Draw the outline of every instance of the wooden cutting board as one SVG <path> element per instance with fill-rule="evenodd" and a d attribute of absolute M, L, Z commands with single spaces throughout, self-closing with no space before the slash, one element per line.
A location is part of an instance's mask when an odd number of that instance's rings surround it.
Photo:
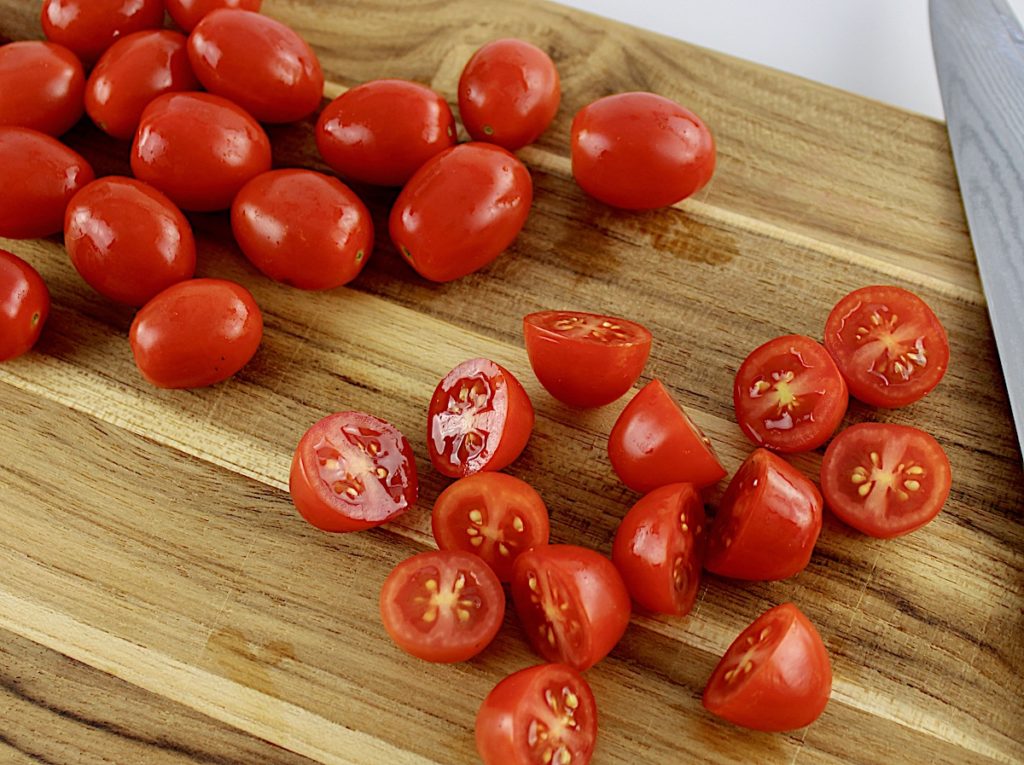
<path fill-rule="evenodd" d="M 234 278 L 251 289 L 266 313 L 266 340 L 252 363 L 230 382 L 200 391 L 160 392 L 142 382 L 125 337 L 133 313 L 100 299 L 74 273 L 58 240 L 0 243 L 30 260 L 50 284 L 54 310 L 37 350 L 0 368 L 0 759 L 5 763 L 472 763 L 474 714 L 487 691 L 506 674 L 536 662 L 513 616 L 493 645 L 473 662 L 443 667 L 411 659 L 390 644 L 377 617 L 378 588 L 393 564 L 430 546 L 429 509 L 444 484 L 425 458 L 425 407 L 437 380 L 458 361 L 482 354 L 512 368 L 532 394 L 539 418 L 530 446 L 509 471 L 537 486 L 552 511 L 553 538 L 609 551 L 617 521 L 637 498 L 615 479 L 605 453 L 606 435 L 623 402 L 583 415 L 558 405 L 536 384 L 522 348 L 521 315 L 547 307 L 621 313 L 653 329 L 655 346 L 643 380 L 660 377 L 713 439 L 730 471 L 752 450 L 732 418 L 731 383 L 741 359 L 763 340 L 791 331 L 819 337 L 830 307 L 848 290 L 878 282 L 904 285 L 926 298 L 948 327 L 953 357 L 947 378 L 927 400 L 891 413 L 852 404 L 847 420 L 910 423 L 934 433 L 948 452 L 956 479 L 941 517 L 922 531 L 891 542 L 861 537 L 829 517 L 809 569 L 787 582 L 738 585 L 707 576 L 695 611 L 684 619 L 637 616 L 612 656 L 586 674 L 598 698 L 602 728 L 595 763 L 1007 763 L 1024 761 L 1024 546 L 1021 466 L 943 126 L 925 118 L 546 2 L 265 0 L 265 12 L 292 25 L 316 46 L 330 81 L 328 94 L 376 77 L 405 77 L 429 83 L 453 100 L 459 70 L 473 49 L 496 36 L 522 36 L 550 50 L 562 74 L 565 96 L 557 121 L 537 145 L 521 152 L 536 181 L 536 204 L 517 244 L 488 269 L 444 287 L 423 282 L 397 257 L 386 237 L 387 192 L 367 192 L 380 235 L 377 251 L 353 288 L 312 295 L 259 277 L 234 247 L 225 216 L 194 216 L 202 275 Z M 641 89 L 673 97 L 703 116 L 718 138 L 719 168 L 709 188 L 676 208 L 641 214 L 618 212 L 588 199 L 573 183 L 567 158 L 569 123 L 578 107 L 608 93 Z M 423 491 L 420 506 L 387 528 L 349 536 L 321 534 L 298 518 L 285 491 L 290 455 L 302 432 L 320 416 L 347 408 L 387 417 L 409 436 L 420 459 Z M 835 680 L 831 704 L 818 722 L 789 736 L 753 733 L 714 720 L 699 706 L 702 687 L 725 646 L 761 611 L 783 601 L 795 601 L 819 628 L 833 658 Z M 276 165 L 321 168 L 308 124 L 272 129 Z M 67 138 L 104 173 L 127 173 L 127 150 L 83 124 Z M 0 35 L 39 38 L 37 2 L 0 0 Z M 816 477 L 820 453 L 794 459 Z"/>

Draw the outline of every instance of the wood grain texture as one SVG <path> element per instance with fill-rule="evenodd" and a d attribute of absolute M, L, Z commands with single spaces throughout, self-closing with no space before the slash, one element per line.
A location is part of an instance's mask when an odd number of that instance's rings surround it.
<path fill-rule="evenodd" d="M 623 403 L 582 415 L 553 402 L 534 381 L 521 345 L 520 321 L 526 311 L 557 307 L 622 313 L 651 327 L 656 343 L 645 376 L 662 379 L 716 443 L 729 470 L 751 450 L 733 420 L 730 390 L 735 369 L 753 346 L 786 331 L 819 336 L 830 306 L 847 291 L 874 282 L 900 283 L 924 296 L 948 326 L 954 362 L 945 380 L 929 398 L 904 410 L 884 413 L 854 404 L 847 422 L 875 419 L 914 424 L 936 434 L 950 456 L 956 482 L 941 517 L 919 533 L 894 541 L 867 540 L 829 519 L 809 568 L 791 581 L 737 586 L 708 576 L 695 613 L 684 619 L 635 617 L 620 647 L 589 673 L 603 721 L 596 763 L 979 763 L 1024 761 L 1024 533 L 1020 527 L 1022 472 L 942 124 L 544 2 L 330 2 L 266 0 L 264 11 L 293 25 L 317 47 L 334 92 L 375 76 L 402 76 L 430 83 L 452 100 L 460 66 L 476 46 L 499 35 L 523 35 L 551 51 L 563 77 L 565 100 L 553 129 L 522 154 L 534 174 L 537 203 L 517 244 L 488 269 L 447 286 L 426 284 L 410 272 L 385 239 L 389 193 L 364 189 L 380 233 L 376 253 L 353 287 L 311 295 L 264 280 L 239 256 L 224 216 L 192 216 L 200 246 L 200 274 L 236 279 L 251 289 L 266 313 L 265 344 L 249 366 L 225 385 L 191 392 L 155 391 L 138 378 L 125 337 L 132 313 L 101 300 L 74 273 L 58 240 L 0 243 L 34 263 L 50 285 L 55 307 L 37 350 L 0 368 L 0 628 L 47 649 L 35 656 L 56 683 L 72 659 L 103 683 L 126 683 L 146 698 L 217 721 L 208 728 L 168 722 L 197 751 L 216 751 L 224 725 L 321 763 L 473 763 L 472 721 L 482 697 L 505 674 L 535 662 L 511 615 L 497 642 L 473 662 L 446 668 L 411 660 L 391 645 L 377 619 L 378 586 L 399 559 L 430 546 L 429 509 L 444 483 L 425 459 L 425 408 L 437 379 L 465 357 L 489 356 L 517 373 L 538 407 L 537 429 L 525 453 L 508 471 L 535 484 L 552 510 L 553 538 L 609 551 L 616 524 L 636 497 L 617 482 L 603 450 L 607 433 Z M 719 142 L 720 166 L 711 187 L 675 208 L 644 214 L 619 213 L 584 197 L 569 174 L 567 136 L 574 110 L 602 94 L 648 88 L 679 100 L 707 119 Z M 290 454 L 305 427 L 326 413 L 349 408 L 376 412 L 404 430 L 421 459 L 423 494 L 419 507 L 385 529 L 339 537 L 316 532 L 296 515 L 285 492 Z M 722 649 L 761 610 L 793 599 L 818 626 L 834 659 L 834 697 L 820 721 L 792 735 L 761 735 L 724 725 L 701 711 L 699 694 Z M 308 124 L 272 129 L 276 165 L 321 167 Z M 104 173 L 127 173 L 126 149 L 82 125 L 68 139 Z M 39 36 L 33 3 L 0 0 L 0 35 Z M 74 724 L 58 715 L 45 719 L 54 738 L 70 739 Z M 0 714 L 0 748 L 15 740 L 12 718 Z M 814 476 L 820 453 L 794 460 Z"/>

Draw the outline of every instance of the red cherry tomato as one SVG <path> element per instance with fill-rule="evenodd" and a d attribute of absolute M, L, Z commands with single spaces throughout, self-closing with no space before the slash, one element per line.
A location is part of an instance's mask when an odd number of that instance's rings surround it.
<path fill-rule="evenodd" d="M 319 62 L 311 47 L 292 29 L 273 18 L 249 11 L 233 9 L 212 11 L 202 19 L 189 37 L 188 50 L 194 72 L 206 89 L 233 101 L 261 122 L 276 123 L 296 122 L 312 114 L 321 104 L 324 82 L 324 76 Z"/>
<path fill-rule="evenodd" d="M 913 293 L 895 286 L 872 286 L 856 290 L 839 301 L 828 318 L 825 328 L 825 345 L 846 381 L 853 396 L 873 406 L 893 408 L 907 405 L 920 399 L 932 390 L 944 376 L 949 362 L 949 347 L 945 329 L 929 306 Z"/>
<path fill-rule="evenodd" d="M 455 145 L 457 136 L 454 118 L 450 108 L 442 96 L 424 85 L 400 79 L 382 79 L 365 83 L 349 90 L 330 103 L 320 115 L 316 129 L 317 146 L 324 160 L 339 174 L 355 181 L 386 186 L 403 186 L 421 166 L 442 151 Z"/>
<path fill-rule="evenodd" d="M 373 224 L 368 210 L 352 190 L 336 179 L 310 170 L 287 169 L 268 172 L 258 176 L 245 185 L 237 195 L 232 206 L 231 221 L 235 238 L 246 257 L 262 272 L 271 278 L 303 289 L 316 290 L 330 289 L 351 282 L 364 267 L 373 249 Z"/>
<path fill-rule="evenodd" d="M 293 502 L 301 515 L 311 524 L 325 531 L 344 532 L 364 530 L 393 520 L 415 504 L 418 496 L 418 480 L 415 460 L 411 447 L 402 433 L 389 423 L 365 413 L 344 412 L 327 416 L 312 426 L 301 439 L 292 462 L 289 485 Z"/>
<path fill-rule="evenodd" d="M 199 86 L 188 59 L 185 36 L 169 30 L 138 32 L 123 38 L 110 47 L 103 55 L 89 77 L 85 95 L 85 108 L 93 122 L 105 132 L 119 140 L 130 140 L 134 136 L 144 110 L 155 98 L 165 93 L 196 90 Z"/>
<path fill-rule="evenodd" d="M 651 93 L 633 92 L 608 96 L 583 107 L 574 118 L 571 129 L 572 172 L 577 182 L 586 193 L 607 204 L 626 209 L 652 209 L 670 205 L 690 196 L 705 186 L 714 172 L 716 156 L 715 143 L 709 130 L 697 115 L 671 100 Z"/>
<path fill-rule="evenodd" d="M 846 383 L 828 352 L 818 343 L 806 336 L 788 335 L 771 340 L 751 352 L 737 372 L 734 387 L 734 406 L 739 427 L 755 445 L 786 453 L 810 451 L 824 444 L 836 430 L 845 415 L 849 403 Z"/>
<path fill-rule="evenodd" d="M 138 312 L 131 326 L 129 337 L 136 364 L 144 378 L 155 386 L 163 388 L 195 388 L 214 384 L 232 376 L 248 363 L 260 345 L 263 328 L 262 314 L 251 294 L 241 285 L 218 279 L 195 279 L 180 282 L 159 293 Z"/>
<path fill-rule="evenodd" d="M 821 482 L 826 504 L 844 522 L 864 533 L 879 538 L 890 538 L 912 532 L 933 520 L 945 503 L 951 489 L 951 468 L 947 457 L 938 442 L 928 434 L 913 427 L 889 424 L 863 423 L 846 428 L 829 445 L 821 466 Z"/>
<path fill-rule="evenodd" d="M 795 575 L 806 567 L 822 527 L 822 497 L 813 483 L 796 468 L 767 450 L 758 449 L 745 461 L 728 486 L 711 525 L 705 567 L 708 571 L 727 577 L 748 580 L 779 580 Z"/>
<path fill-rule="evenodd" d="M 215 10 L 225 8 L 259 12 L 261 7 L 261 0 L 165 0 L 166 9 L 175 23 L 186 32 L 191 32 L 203 17 Z"/>
<path fill-rule="evenodd" d="M 513 151 L 533 142 L 547 129 L 557 112 L 561 96 L 559 75 L 553 61 L 544 51 L 523 40 L 508 38 L 488 43 L 475 52 L 462 72 L 458 87 L 459 110 L 465 127 L 474 140 L 493 143 Z"/>
<path fill-rule="evenodd" d="M 548 661 L 567 664 L 582 672 L 603 659 L 620 640 L 628 624 L 631 610 L 629 593 L 620 575 L 611 561 L 594 551 L 570 545 L 540 545 L 520 554 L 514 563 L 511 590 L 517 612 L 533 648 Z"/>
<path fill-rule="evenodd" d="M 267 135 L 255 120 L 232 102 L 214 95 L 203 93 L 169 93 L 155 99 L 145 109 L 132 147 L 131 166 L 135 176 L 160 190 L 182 209 L 201 212 L 229 209 L 237 192 L 250 180 L 271 168 L 271 147 Z"/>
<path fill-rule="evenodd" d="M 589 765 L 595 746 L 598 730 L 597 706 L 592 691 L 583 677 L 573 668 L 563 664 L 546 664 L 521 670 L 503 679 L 486 697 L 476 717 L 475 733 L 477 750 L 484 765 L 536 765 L 568 763 L 572 765 Z"/>
<path fill-rule="evenodd" d="M 65 46 L 78 56 L 85 65 L 89 66 L 95 63 L 106 49 L 123 36 L 146 29 L 157 29 L 163 26 L 164 8 L 163 0 L 134 0 L 130 3 L 123 0 L 43 0 L 41 18 L 44 35 L 51 41 Z"/>
<path fill-rule="evenodd" d="M 433 157 L 416 172 L 399 195 L 390 215 L 390 235 L 396 247 L 420 275 L 433 281 L 444 282 L 453 280 L 483 268 L 509 247 L 524 225 L 532 203 L 533 193 L 531 175 L 518 159 L 503 149 L 488 144 L 470 143 L 453 147 Z"/>
<path fill-rule="evenodd" d="M 427 441 L 431 461 L 436 470 L 444 475 L 457 478 L 482 471 L 498 471 L 512 463 L 524 449 L 534 426 L 535 414 L 528 396 L 519 381 L 506 369 L 487 359 L 472 359 L 458 365 L 441 380 L 434 392 L 429 405 Z"/>
<path fill-rule="evenodd" d="M 0 249 L 0 362 L 15 358 L 25 353 L 35 345 L 48 317 L 50 305 L 50 295 L 45 283 L 36 270 L 24 260 L 5 250 Z"/>
<path fill-rule="evenodd" d="M 527 482 L 503 473 L 487 472 L 468 476 L 453 483 L 438 496 L 432 512 L 432 531 L 439 549 L 456 549 L 477 554 L 492 568 L 501 581 L 510 581 L 514 559 L 524 550 L 549 541 L 549 514 L 540 495 Z"/>
<path fill-rule="evenodd" d="M 695 487 L 688 483 L 675 483 L 658 488 L 646 495 L 634 505 L 622 520 L 614 541 L 612 559 L 636 604 L 652 612 L 682 616 L 690 612 L 695 602 L 699 588 L 704 547 L 705 528 L 707 524 L 702 500 Z"/>
<path fill-rule="evenodd" d="M 105 177 L 90 184 L 77 193 L 67 208 L 65 219 L 65 246 L 73 264 L 85 281 L 98 292 L 114 301 L 140 307 L 172 284 L 192 278 L 196 263 L 196 247 L 189 222 L 165 195 L 144 183 L 130 178 Z"/>
<path fill-rule="evenodd" d="M 708 711 L 732 723 L 757 730 L 774 732 L 794 730 L 806 726 L 818 718 L 826 706 L 831 692 L 832 672 L 828 654 L 819 634 L 807 618 L 790 602 L 768 610 L 746 628 L 729 647 L 714 671 L 703 694 L 703 704 Z"/>
<path fill-rule="evenodd" d="M 650 353 L 652 337 L 650 332 L 641 325 L 621 318 L 571 311 L 544 311 L 527 315 L 524 319 L 524 338 L 531 365 L 539 381 L 552 396 L 570 406 L 585 408 L 603 406 L 619 398 L 629 390 L 639 377 Z"/>
<path fill-rule="evenodd" d="M 85 85 L 85 74 L 81 63 L 71 51 L 57 44 L 35 41 L 22 41 L 0 46 L 0 111 L 0 125 L 19 126 L 34 129 L 53 136 L 60 136 L 69 130 L 82 117 Z"/>
<path fill-rule="evenodd" d="M 386 630 L 397 645 L 411 655 L 428 661 L 450 663 L 468 660 L 479 653 L 492 642 L 503 621 L 505 609 L 505 596 L 499 580 L 483 560 L 475 555 L 461 551 L 442 550 L 421 553 L 398 564 L 385 580 L 380 597 L 381 616 Z"/>
<path fill-rule="evenodd" d="M 65 211 L 69 201 L 78 190 L 94 179 L 94 173 L 88 162 L 78 154 L 50 136 L 30 129 L 15 127 L 0 127 L 0 237 L 15 239 L 41 238 L 62 231 Z"/>
<path fill-rule="evenodd" d="M 718 460 L 710 441 L 675 401 L 659 380 L 652 380 L 626 405 L 613 426 L 608 440 L 608 453 L 613 468 L 625 485 L 634 491 L 646 493 L 666 484 L 683 482 L 692 483 L 701 488 L 717 483 L 726 473 Z"/>

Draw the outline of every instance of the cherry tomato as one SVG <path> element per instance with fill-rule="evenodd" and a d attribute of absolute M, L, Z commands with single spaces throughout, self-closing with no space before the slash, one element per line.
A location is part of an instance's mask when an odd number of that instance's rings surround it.
<path fill-rule="evenodd" d="M 50 305 L 50 294 L 43 279 L 31 265 L 8 251 L 0 249 L 0 361 L 5 361 L 22 355 L 34 346 L 40 335 L 48 317 Z"/>
<path fill-rule="evenodd" d="M 928 434 L 913 427 L 891 424 L 863 423 L 846 428 L 829 445 L 821 466 L 821 482 L 826 504 L 845 523 L 872 537 L 891 538 L 912 532 L 933 520 L 945 503 L 951 489 L 951 468 L 947 457 L 938 442 Z"/>
<path fill-rule="evenodd" d="M 44 35 L 51 41 L 67 47 L 87 66 L 94 64 L 105 50 L 121 37 L 145 29 L 157 29 L 162 27 L 164 19 L 164 0 L 134 0 L 130 3 L 123 0 L 43 0 L 41 18 Z"/>
<path fill-rule="evenodd" d="M 820 344 L 805 336 L 789 335 L 770 340 L 750 353 L 737 372 L 734 387 L 734 406 L 739 427 L 755 445 L 786 453 L 810 451 L 824 444 L 836 430 L 847 410 L 848 394 L 846 383 L 828 352 Z"/>
<path fill-rule="evenodd" d="M 120 39 L 105 52 L 89 77 L 85 95 L 85 108 L 93 122 L 105 132 L 120 140 L 131 140 L 139 126 L 144 108 L 157 97 L 165 93 L 197 90 L 199 86 L 188 59 L 185 36 L 169 30 L 138 32 Z"/>
<path fill-rule="evenodd" d="M 443 378 L 436 388 L 429 404 L 427 442 L 431 461 L 436 470 L 444 475 L 457 478 L 482 471 L 498 471 L 512 463 L 524 449 L 534 426 L 535 414 L 528 396 L 519 381 L 506 369 L 487 359 L 472 359 L 458 365 Z"/>
<path fill-rule="evenodd" d="M 697 115 L 669 99 L 651 93 L 633 92 L 608 96 L 583 107 L 574 118 L 571 129 L 572 170 L 576 181 L 586 193 L 607 204 L 626 209 L 652 209 L 670 205 L 690 196 L 705 186 L 714 173 L 716 157 L 715 143 L 709 130 Z"/>
<path fill-rule="evenodd" d="M 77 193 L 69 205 L 65 217 L 65 246 L 73 264 L 85 281 L 98 292 L 114 301 L 140 307 L 172 284 L 192 278 L 196 263 L 196 248 L 190 224 L 178 208 L 162 193 L 142 182 L 129 178 L 105 177 L 90 184 Z"/>
<path fill-rule="evenodd" d="M 433 281 L 444 282 L 459 278 L 486 266 L 511 245 L 526 221 L 533 199 L 532 180 L 528 171 L 513 155 L 498 147 L 480 143 L 469 143 L 453 147 L 433 157 L 416 172 L 399 195 L 390 215 L 390 235 L 396 247 L 420 275 Z"/>
<path fill-rule="evenodd" d="M 729 647 L 712 674 L 703 695 L 703 705 L 710 712 L 732 723 L 757 730 L 773 732 L 794 730 L 808 725 L 820 716 L 829 699 L 832 682 L 832 671 L 827 651 L 818 632 L 807 618 L 790 602 L 768 610 L 746 628 Z"/>
<path fill-rule="evenodd" d="M 806 567 L 822 527 L 822 497 L 813 483 L 797 469 L 778 456 L 764 449 L 759 449 L 750 455 L 730 482 L 711 525 L 705 567 L 708 571 L 727 577 L 748 580 L 779 580 L 795 575 Z"/>
<path fill-rule="evenodd" d="M 373 250 L 373 224 L 368 210 L 352 190 L 336 179 L 310 170 L 288 169 L 267 172 L 254 178 L 241 189 L 232 204 L 231 222 L 235 238 L 246 257 L 262 272 L 271 278 L 302 289 L 317 290 L 331 289 L 352 281 L 361 271 Z"/>
<path fill-rule="evenodd" d="M 626 405 L 613 426 L 608 441 L 609 458 L 616 473 L 626 486 L 635 491 L 645 493 L 670 483 L 687 482 L 702 488 L 716 483 L 727 474 L 718 460 L 710 441 L 675 401 L 660 381 L 652 380 Z"/>
<path fill-rule="evenodd" d="M 592 550 L 570 545 L 540 545 L 520 554 L 513 565 L 511 591 L 517 612 L 533 648 L 548 661 L 567 664 L 582 672 L 603 659 L 621 639 L 630 619 L 630 597 L 622 578 L 610 560 Z"/>
<path fill-rule="evenodd" d="M 592 691 L 583 677 L 573 668 L 563 664 L 546 664 L 521 670 L 503 679 L 486 697 L 476 717 L 475 733 L 477 750 L 484 765 L 559 765 L 564 762 L 573 765 L 588 765 L 594 751 L 598 729 L 597 707 Z"/>
<path fill-rule="evenodd" d="M 250 180 L 271 168 L 271 149 L 268 136 L 254 119 L 235 104 L 221 97 L 204 93 L 168 93 L 155 99 L 145 109 L 132 148 L 131 165 L 134 175 L 165 193 L 175 204 L 186 210 L 204 212 L 228 209 L 237 193 Z"/>
<path fill-rule="evenodd" d="M 94 173 L 88 162 L 78 154 L 50 136 L 30 129 L 17 127 L 0 127 L 0 237 L 15 239 L 39 238 L 58 233 L 62 230 L 65 211 L 69 201 L 78 190 L 94 179 Z"/>
<path fill-rule="evenodd" d="M 505 609 L 505 594 L 497 577 L 480 557 L 463 551 L 441 550 L 421 553 L 398 564 L 385 580 L 380 597 L 381 616 L 386 630 L 397 645 L 411 655 L 428 661 L 450 663 L 468 660 L 479 653 L 492 642 L 503 621 Z"/>
<path fill-rule="evenodd" d="M 301 439 L 292 462 L 289 485 L 293 502 L 299 512 L 309 523 L 325 531 L 344 532 L 364 530 L 393 520 L 415 504 L 418 496 L 418 480 L 415 460 L 411 447 L 402 433 L 388 422 L 360 412 L 343 412 L 326 417 L 312 426 Z"/>
<path fill-rule="evenodd" d="M 324 76 L 319 62 L 311 47 L 293 30 L 275 19 L 250 11 L 234 9 L 219 9 L 207 14 L 196 26 L 188 41 L 189 56 L 196 75 L 207 90 L 232 100 L 261 122 L 284 123 L 302 120 L 318 109 L 323 96 Z"/>
<path fill-rule="evenodd" d="M 129 337 L 136 364 L 145 379 L 159 388 L 193 388 L 211 385 L 229 378 L 247 364 L 260 345 L 263 329 L 262 314 L 251 294 L 241 285 L 218 279 L 194 279 L 177 283 L 157 295 L 138 312 L 131 326 Z"/>
<path fill-rule="evenodd" d="M 60 136 L 69 130 L 82 117 L 85 85 L 85 74 L 81 63 L 71 51 L 57 44 L 37 41 L 22 41 L 0 46 L 0 111 L 0 125 L 19 126 L 34 129 L 53 136 Z"/>
<path fill-rule="evenodd" d="M 386 186 L 403 186 L 421 166 L 442 151 L 455 145 L 457 136 L 454 118 L 450 108 L 442 96 L 424 85 L 400 79 L 382 79 L 365 83 L 349 90 L 330 103 L 320 115 L 316 129 L 317 146 L 324 160 L 339 174 L 355 181 Z"/>
<path fill-rule="evenodd" d="M 524 319 L 524 338 L 531 365 L 539 381 L 552 396 L 570 406 L 585 408 L 603 406 L 619 398 L 629 390 L 639 377 L 650 353 L 652 337 L 650 332 L 641 325 L 621 318 L 571 311 L 544 311 L 527 315 Z"/>
<path fill-rule="evenodd" d="M 919 400 L 933 389 L 945 374 L 949 360 L 949 347 L 945 329 L 929 306 L 913 293 L 895 286 L 872 286 L 856 290 L 839 301 L 828 318 L 825 328 L 825 345 L 846 381 L 851 394 L 865 403 L 880 407 L 901 407 Z"/>
<path fill-rule="evenodd" d="M 547 129 L 557 112 L 561 97 L 560 80 L 555 64 L 544 51 L 523 40 L 507 38 L 490 42 L 475 52 L 462 72 L 458 87 L 459 110 L 464 126 L 474 140 L 493 143 L 513 151 L 533 142 Z"/>
<path fill-rule="evenodd" d="M 549 514 L 540 495 L 526 482 L 503 473 L 487 472 L 468 476 L 453 483 L 438 496 L 432 512 L 432 532 L 439 548 L 461 550 L 479 555 L 494 571 L 501 581 L 511 580 L 513 562 L 522 551 L 549 541 Z"/>
<path fill-rule="evenodd" d="M 699 588 L 707 522 L 702 501 L 695 487 L 689 483 L 677 483 L 663 486 L 647 494 L 633 506 L 623 519 L 615 536 L 612 559 L 636 604 L 652 612 L 682 616 L 690 612 L 695 602 Z"/>
<path fill-rule="evenodd" d="M 203 17 L 215 10 L 225 8 L 259 12 L 261 7 L 261 0 L 165 0 L 166 9 L 175 23 L 186 32 L 191 32 Z"/>

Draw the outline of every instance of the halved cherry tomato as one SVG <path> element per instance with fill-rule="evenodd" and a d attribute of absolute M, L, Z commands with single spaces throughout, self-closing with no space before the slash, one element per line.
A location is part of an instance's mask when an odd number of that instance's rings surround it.
<path fill-rule="evenodd" d="M 826 706 L 831 692 L 832 674 L 828 653 L 817 630 L 795 605 L 786 602 L 767 611 L 746 628 L 729 647 L 712 674 L 703 695 L 703 704 L 708 711 L 732 723 L 757 730 L 774 732 L 794 730 L 806 726 L 818 718 Z"/>
<path fill-rule="evenodd" d="M 22 355 L 34 346 L 40 335 L 48 317 L 50 306 L 50 296 L 44 280 L 30 264 L 6 250 L 0 249 L 0 361 L 5 361 Z"/>
<path fill-rule="evenodd" d="M 524 319 L 524 338 L 531 365 L 539 381 L 552 396 L 568 405 L 583 408 L 602 406 L 619 398 L 629 390 L 639 377 L 650 353 L 652 338 L 650 332 L 640 324 L 615 317 L 572 311 L 544 311 L 527 315 Z"/>
<path fill-rule="evenodd" d="M 164 24 L 164 0 L 134 0 L 130 3 L 123 0 L 43 0 L 41 18 L 44 35 L 51 41 L 66 47 L 78 56 L 87 67 L 96 62 L 104 51 L 118 39 L 129 34 L 146 29 L 158 29 Z"/>
<path fill-rule="evenodd" d="M 505 596 L 501 584 L 491 569 L 480 557 L 463 551 L 442 550 L 420 553 L 398 564 L 385 580 L 380 597 L 381 616 L 386 630 L 397 645 L 411 655 L 428 661 L 450 663 L 468 660 L 479 653 L 492 642 L 503 621 L 505 609 Z"/>
<path fill-rule="evenodd" d="M 224 8 L 245 10 L 256 12 L 260 11 L 261 5 L 261 0 L 165 0 L 166 9 L 175 23 L 186 32 L 191 32 L 203 17 L 215 10 Z"/>
<path fill-rule="evenodd" d="M 845 429 L 829 445 L 821 466 L 821 482 L 826 504 L 845 523 L 872 537 L 889 538 L 909 533 L 932 521 L 946 503 L 951 487 L 951 466 L 940 444 L 931 435 L 912 427 L 892 424 L 862 423 Z"/>
<path fill-rule="evenodd" d="M 69 130 L 82 117 L 85 86 L 85 75 L 81 62 L 70 50 L 54 43 L 35 41 L 21 41 L 0 46 L 0 121 L 0 125 L 19 126 L 34 129 L 53 136 L 60 136 Z"/>
<path fill-rule="evenodd" d="M 463 70 L 458 87 L 459 110 L 464 126 L 474 140 L 494 143 L 512 152 L 533 142 L 547 129 L 556 114 L 561 98 L 559 75 L 553 61 L 544 51 L 523 40 L 507 38 L 490 42 L 475 52 Z"/>
<path fill-rule="evenodd" d="M 822 527 L 822 497 L 813 483 L 797 469 L 780 457 L 764 449 L 758 449 L 750 455 L 730 482 L 711 525 L 705 567 L 710 572 L 732 578 L 748 580 L 777 580 L 793 576 L 807 566 Z"/>
<path fill-rule="evenodd" d="M 692 483 L 675 483 L 658 488 L 646 495 L 633 506 L 622 520 L 614 540 L 612 559 L 636 604 L 652 612 L 683 616 L 691 611 L 699 589 L 707 523 L 702 500 Z"/>
<path fill-rule="evenodd" d="M 493 472 L 485 472 L 465 477 L 453 483 L 438 496 L 432 512 L 432 532 L 440 549 L 457 549 L 477 554 L 489 564 L 501 581 L 511 580 L 513 562 L 520 553 L 534 546 L 548 543 L 550 529 L 548 511 L 540 495 L 526 482 L 509 475 Z"/>
<path fill-rule="evenodd" d="M 829 316 L 825 328 L 825 345 L 846 381 L 853 396 L 873 406 L 892 408 L 904 406 L 919 400 L 933 389 L 945 374 L 949 360 L 949 346 L 945 329 L 930 307 L 913 293 L 895 286 L 872 286 L 856 290 L 840 300 Z"/>
<path fill-rule="evenodd" d="M 563 664 L 546 664 L 521 670 L 503 679 L 486 697 L 476 717 L 475 734 L 477 750 L 484 765 L 588 765 L 595 747 L 598 730 L 598 712 L 593 693 L 582 675 L 571 667 Z"/>
<path fill-rule="evenodd" d="M 291 467 L 289 487 L 293 502 L 299 512 L 309 523 L 325 531 L 338 532 L 360 531 L 380 525 L 396 518 L 415 504 L 418 497 L 418 479 L 414 454 L 405 436 L 388 422 L 361 412 L 344 412 L 330 415 L 312 426 L 303 436 L 296 450 Z"/>
<path fill-rule="evenodd" d="M 535 417 L 534 410 L 528 396 L 519 381 L 506 369 L 487 359 L 471 359 L 456 366 L 440 382 L 434 392 L 429 405 L 427 436 L 428 449 L 432 463 L 437 471 L 449 477 L 460 477 L 483 471 L 501 470 L 515 460 L 525 447 L 533 428 Z"/>
<path fill-rule="evenodd" d="M 823 346 L 806 336 L 789 335 L 770 340 L 750 353 L 737 372 L 734 387 L 734 404 L 738 425 L 755 445 L 786 453 L 809 451 L 822 445 L 832 436 L 846 412 L 848 404 L 847 386 L 835 363 Z"/>
<path fill-rule="evenodd" d="M 420 275 L 433 281 L 444 282 L 460 278 L 489 264 L 511 245 L 526 221 L 533 199 L 532 180 L 528 170 L 517 158 L 500 147 L 481 143 L 469 143 L 455 146 L 433 157 L 416 172 L 399 195 L 390 215 L 390 234 L 395 246 Z"/>
<path fill-rule="evenodd" d="M 593 550 L 571 545 L 540 545 L 518 555 L 513 567 L 511 590 L 517 612 L 533 648 L 548 661 L 567 664 L 582 671 L 602 660 L 620 640 L 628 624 L 631 611 L 630 596 L 621 576 L 611 561 Z"/>
<path fill-rule="evenodd" d="M 670 483 L 689 482 L 701 488 L 715 484 L 726 475 L 714 451 L 710 441 L 674 400 L 661 382 L 655 379 L 640 390 L 621 412 L 609 435 L 608 452 L 614 470 L 626 486 L 637 492 L 646 493 Z"/>

